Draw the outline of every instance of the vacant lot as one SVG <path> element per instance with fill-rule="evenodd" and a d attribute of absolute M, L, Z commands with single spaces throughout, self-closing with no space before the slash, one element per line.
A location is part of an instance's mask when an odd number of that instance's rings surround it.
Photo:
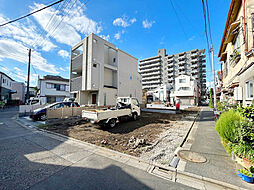
<path fill-rule="evenodd" d="M 166 114 L 158 113 L 142 112 L 141 117 L 136 121 L 130 121 L 122 122 L 115 128 L 102 128 L 96 125 L 89 123 L 83 123 L 72 125 L 58 125 L 47 127 L 47 130 L 49 130 L 97 145 L 102 146 L 124 153 L 140 157 L 148 161 L 154 161 L 166 164 L 172 157 L 175 149 L 181 142 L 184 136 L 187 132 L 193 120 L 197 113 L 197 110 L 194 111 L 190 110 L 180 114 Z"/>

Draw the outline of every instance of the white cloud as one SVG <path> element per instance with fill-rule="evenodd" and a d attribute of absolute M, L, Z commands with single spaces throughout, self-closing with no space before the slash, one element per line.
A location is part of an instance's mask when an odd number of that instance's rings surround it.
<path fill-rule="evenodd" d="M 120 26 L 125 28 L 136 22 L 136 18 L 132 18 L 132 19 L 128 21 L 129 20 L 125 17 L 121 17 L 123 18 L 117 18 L 113 21 L 113 25 L 116 26 Z"/>
<path fill-rule="evenodd" d="M 130 21 L 132 24 L 136 22 L 137 21 L 136 18 L 131 19 Z"/>
<path fill-rule="evenodd" d="M 127 22 L 129 21 L 127 21 L 123 18 L 117 18 L 113 21 L 113 25 L 116 26 L 118 26 L 127 27 L 131 25 Z"/>
<path fill-rule="evenodd" d="M 14 70 L 22 72 L 21 71 L 21 69 L 17 67 L 14 67 Z"/>
<path fill-rule="evenodd" d="M 109 41 L 110 37 L 109 35 L 105 36 L 106 35 L 99 35 L 100 37 L 107 41 Z"/>
<path fill-rule="evenodd" d="M 121 36 L 121 33 L 119 32 L 114 35 L 115 39 L 119 40 Z"/>
<path fill-rule="evenodd" d="M 98 23 L 87 17 L 84 13 L 84 8 L 83 10 L 84 3 L 77 1 L 72 8 L 70 5 L 64 8 L 63 13 L 55 10 L 53 7 L 44 10 L 33 15 L 35 19 L 45 31 L 49 33 L 48 37 L 52 37 L 58 42 L 72 46 L 78 43 L 81 39 L 79 32 L 84 35 L 88 35 L 91 33 L 95 33 L 97 34 L 101 32 L 102 28 Z M 46 27 L 48 22 L 52 16 L 56 11 L 56 14 L 52 20 L 52 23 L 57 23 L 58 27 L 53 33 L 52 31 L 52 27 Z M 31 6 L 31 11 L 46 6 L 42 4 L 34 3 L 34 6 Z M 75 0 L 72 0 L 71 5 L 73 4 Z M 64 14 L 66 14 L 64 18 Z"/>
<path fill-rule="evenodd" d="M 3 57 L 11 59 L 18 61 L 22 63 L 27 63 L 28 61 L 28 54 L 27 47 L 24 46 L 21 42 L 17 42 L 11 39 L 3 38 L 5 39 L 0 39 L 0 55 Z M 41 56 L 41 54 L 35 51 L 32 51 L 31 62 L 34 67 L 40 70 L 48 73 L 57 74 L 59 73 L 56 69 L 54 65 L 50 64 L 47 63 L 46 59 Z"/>
<path fill-rule="evenodd" d="M 5 67 L 1 67 L 3 71 L 4 69 L 5 72 L 9 72 L 10 70 L 9 69 Z"/>
<path fill-rule="evenodd" d="M 28 47 L 30 47 L 33 45 L 35 45 L 41 47 L 43 51 L 49 51 L 55 48 L 56 46 L 50 40 L 46 39 L 45 38 L 44 44 L 40 44 L 41 40 L 42 42 L 44 38 L 36 31 L 36 26 L 32 23 L 30 19 L 24 20 L 22 24 L 18 22 L 7 25 L 1 28 L 1 35 L 2 37 L 15 39 L 15 40 L 20 42 L 24 45 Z M 6 19 L 2 16 L 0 14 L 0 23 L 6 22 L 9 19 Z"/>
<path fill-rule="evenodd" d="M 60 66 L 59 70 L 64 71 L 65 71 L 65 69 L 61 67 Z"/>
<path fill-rule="evenodd" d="M 58 53 L 58 55 L 64 58 L 68 58 L 70 55 L 68 54 L 70 53 L 65 50 L 59 50 Z"/>
<path fill-rule="evenodd" d="M 147 29 L 151 28 L 152 26 L 155 22 L 156 21 L 149 21 L 146 19 L 142 21 L 143 27 Z"/>

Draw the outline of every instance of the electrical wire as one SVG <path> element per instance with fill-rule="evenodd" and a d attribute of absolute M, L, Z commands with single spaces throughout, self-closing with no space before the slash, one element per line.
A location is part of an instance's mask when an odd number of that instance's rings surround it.
<path fill-rule="evenodd" d="M 45 30 L 39 30 L 41 31 L 38 36 L 34 41 L 33 45 L 30 47 L 34 47 L 34 45 L 36 45 L 41 35 L 42 35 L 48 30 L 46 29 L 50 29 L 47 27 L 51 27 L 49 26 L 54 25 L 53 19 L 55 16 L 58 10 L 60 11 L 61 7 L 60 9 L 61 5 L 62 5 L 66 2 L 63 0 L 64 3 L 59 3 L 54 13 L 55 14 L 52 14 L 44 29 Z"/>
<path fill-rule="evenodd" d="M 61 20 L 60 21 L 53 30 L 48 32 L 48 33 L 44 39 L 38 46 L 42 47 L 45 43 L 47 39 L 48 40 L 50 36 L 51 38 L 53 34 L 62 22 L 64 19 L 67 13 L 65 11 L 65 14 L 63 15 Z M 62 9 L 65 10 L 63 9 L 68 9 L 70 10 L 76 2 L 78 0 L 75 0 L 71 7 L 69 9 L 68 6 L 71 0 L 69 0 L 66 4 L 66 6 Z"/>
<path fill-rule="evenodd" d="M 211 29 L 210 20 L 209 11 L 208 4 L 208 0 L 206 0 L 206 5 L 207 13 L 208 25 L 210 37 L 210 41 L 212 45 L 213 44 L 212 40 Z"/>
<path fill-rule="evenodd" d="M 16 19 L 6 22 L 7 23 L 0 24 L 0 28 L 1 27 L 6 25 L 17 21 L 32 15 L 45 9 L 50 7 L 63 1 L 64 0 L 59 0 L 55 2 L 42 8 L 32 12 L 26 15 L 20 17 Z"/>
<path fill-rule="evenodd" d="M 177 12 L 172 1 L 173 0 L 169 0 L 173 9 L 177 19 L 181 28 L 184 35 L 186 39 L 188 40 L 188 38 L 183 26 Z M 188 45 L 190 46 L 189 42 L 187 41 Z"/>

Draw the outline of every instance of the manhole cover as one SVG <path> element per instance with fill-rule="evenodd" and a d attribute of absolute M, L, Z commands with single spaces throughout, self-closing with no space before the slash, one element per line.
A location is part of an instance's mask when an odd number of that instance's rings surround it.
<path fill-rule="evenodd" d="M 178 152 L 179 157 L 188 161 L 194 162 L 197 163 L 202 163 L 206 162 L 207 159 L 203 156 L 197 153 L 185 150 L 182 150 Z"/>

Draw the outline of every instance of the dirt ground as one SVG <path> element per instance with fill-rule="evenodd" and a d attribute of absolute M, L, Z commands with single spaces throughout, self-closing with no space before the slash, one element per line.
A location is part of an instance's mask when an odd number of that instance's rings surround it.
<path fill-rule="evenodd" d="M 172 156 L 175 149 L 180 143 L 182 138 L 187 132 L 193 119 L 196 115 L 198 110 L 188 110 L 181 114 L 169 114 L 142 112 L 141 117 L 136 121 L 124 121 L 114 128 L 102 128 L 97 125 L 84 122 L 74 125 L 70 124 L 49 126 L 46 129 L 84 141 L 101 146 L 106 147 L 110 149 L 142 158 L 148 161 L 157 161 L 166 164 Z"/>

